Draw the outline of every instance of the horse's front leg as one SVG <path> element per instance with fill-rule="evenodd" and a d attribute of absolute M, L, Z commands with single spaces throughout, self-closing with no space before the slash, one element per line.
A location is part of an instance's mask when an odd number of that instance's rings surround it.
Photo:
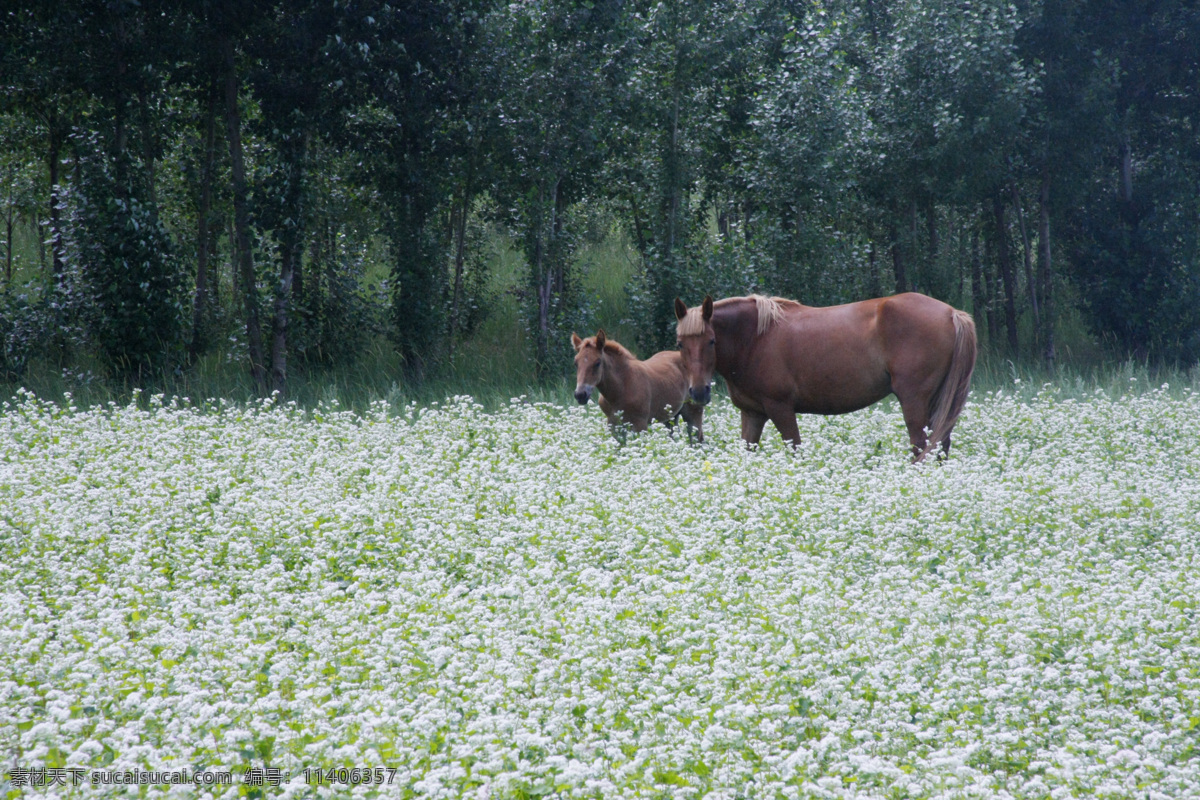
<path fill-rule="evenodd" d="M 602 403 L 607 419 L 610 433 L 620 446 L 625 444 L 629 427 L 628 423 L 626 422 L 624 413 L 610 407 L 605 407 Z"/>
<path fill-rule="evenodd" d="M 768 419 L 766 415 L 744 410 L 741 411 L 741 435 L 747 446 L 752 447 L 758 444 L 761 438 L 762 432 Z"/>
<path fill-rule="evenodd" d="M 777 403 L 773 402 L 769 403 L 763 402 L 764 410 L 779 432 L 785 442 L 789 444 L 794 448 L 798 448 L 800 444 L 800 437 L 795 409 L 789 404 Z"/>

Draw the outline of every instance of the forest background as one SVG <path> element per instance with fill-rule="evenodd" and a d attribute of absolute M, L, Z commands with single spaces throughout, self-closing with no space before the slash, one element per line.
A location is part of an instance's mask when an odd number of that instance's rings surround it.
<path fill-rule="evenodd" d="M 764 292 L 820 306 L 915 289 L 974 312 L 988 363 L 1049 372 L 1121 362 L 1193 371 L 1200 353 L 1200 9 L 1190 0 L 972 0 L 726 0 L 687 2 L 628 0 L 448 1 L 54 0 L 6 4 L 0 27 L 0 388 L 101 401 L 139 387 L 199 398 L 281 395 L 305 401 L 517 392 L 523 387 L 560 387 L 570 369 L 569 334 L 603 328 L 644 355 L 673 344 L 672 300 Z"/>

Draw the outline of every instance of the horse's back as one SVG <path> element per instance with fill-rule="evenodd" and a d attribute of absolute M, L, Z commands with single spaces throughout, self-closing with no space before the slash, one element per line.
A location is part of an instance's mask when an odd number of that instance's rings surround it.
<path fill-rule="evenodd" d="M 878 334 L 878 300 L 828 307 L 788 306 L 776 324 L 761 336 L 744 370 L 755 375 L 746 382 L 751 395 L 759 394 L 792 405 L 797 412 L 808 413 L 837 414 L 858 410 L 880 399 L 890 391 L 885 352 Z"/>
<path fill-rule="evenodd" d="M 759 342 L 752 364 L 761 393 L 782 399 L 790 393 L 795 411 L 806 413 L 838 414 L 851 412 L 873 404 L 894 391 L 894 382 L 937 380 L 946 373 L 955 346 L 954 308 L 936 299 L 915 293 L 907 293 L 829 307 L 788 306 L 780 320 Z"/>
<path fill-rule="evenodd" d="M 917 293 L 906 293 L 881 299 L 879 310 L 879 332 L 887 352 L 888 369 L 894 375 L 914 372 L 939 376 L 944 375 L 953 355 L 956 332 L 954 317 L 956 310 L 942 301 Z"/>

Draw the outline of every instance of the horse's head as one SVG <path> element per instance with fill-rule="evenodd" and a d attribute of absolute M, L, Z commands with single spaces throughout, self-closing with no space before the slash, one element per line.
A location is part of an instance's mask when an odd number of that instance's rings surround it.
<path fill-rule="evenodd" d="M 706 296 L 701 306 L 689 309 L 678 297 L 675 302 L 675 312 L 677 319 L 677 340 L 689 381 L 689 396 L 691 401 L 703 405 L 711 401 L 711 386 L 716 363 L 715 331 L 712 324 L 713 302 L 711 296 Z"/>
<path fill-rule="evenodd" d="M 572 333 L 572 344 L 576 352 L 574 360 L 577 372 L 577 382 L 573 396 L 581 406 L 586 404 L 595 388 L 602 379 L 603 373 L 604 349 L 606 341 L 605 333 L 602 329 L 593 337 L 583 339 L 576 334 Z"/>

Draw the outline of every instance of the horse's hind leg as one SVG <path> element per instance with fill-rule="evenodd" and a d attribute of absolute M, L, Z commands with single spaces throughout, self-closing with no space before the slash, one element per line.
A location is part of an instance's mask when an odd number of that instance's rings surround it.
<path fill-rule="evenodd" d="M 928 442 L 926 430 L 929 423 L 928 412 L 917 412 L 915 409 L 927 407 L 927 403 L 923 404 L 914 402 L 902 403 L 902 410 L 906 428 L 909 436 L 912 454 L 912 459 L 914 463 L 921 460 Z"/>

